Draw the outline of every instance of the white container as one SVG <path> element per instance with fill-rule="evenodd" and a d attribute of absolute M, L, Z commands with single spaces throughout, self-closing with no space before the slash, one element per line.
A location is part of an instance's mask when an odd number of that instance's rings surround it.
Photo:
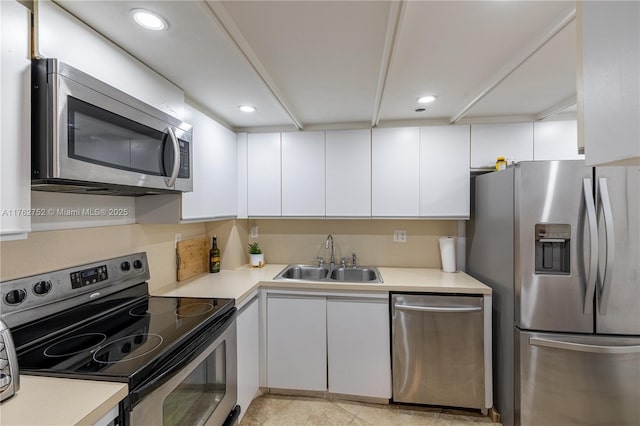
<path fill-rule="evenodd" d="M 261 254 L 250 254 L 250 265 L 256 267 L 260 267 L 264 265 L 264 253 L 259 253 Z"/>

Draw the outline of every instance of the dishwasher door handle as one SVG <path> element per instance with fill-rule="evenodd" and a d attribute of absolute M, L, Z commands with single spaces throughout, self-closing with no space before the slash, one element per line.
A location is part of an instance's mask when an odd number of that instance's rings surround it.
<path fill-rule="evenodd" d="M 432 312 L 452 313 L 475 312 L 482 311 L 482 307 L 476 306 L 452 306 L 448 307 L 432 306 L 425 306 L 403 305 L 394 305 L 394 309 L 404 311 Z"/>

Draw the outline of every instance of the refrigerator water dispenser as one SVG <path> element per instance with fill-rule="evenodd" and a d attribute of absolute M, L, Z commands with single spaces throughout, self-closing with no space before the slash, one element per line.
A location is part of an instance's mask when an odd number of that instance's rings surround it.
<path fill-rule="evenodd" d="M 570 242 L 571 230 L 569 224 L 535 224 L 535 274 L 542 274 L 566 275 L 570 274 Z"/>

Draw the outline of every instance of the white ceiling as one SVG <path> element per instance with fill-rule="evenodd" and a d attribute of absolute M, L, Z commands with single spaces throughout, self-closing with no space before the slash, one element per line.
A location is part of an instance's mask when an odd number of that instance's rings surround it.
<path fill-rule="evenodd" d="M 236 130 L 361 127 L 440 122 L 510 121 L 538 119 L 574 103 L 576 94 L 576 27 L 574 19 L 575 1 L 302 1 L 141 1 L 57 0 L 58 4 L 151 67 L 184 90 L 185 96 Z M 169 22 L 169 29 L 161 32 L 150 32 L 135 26 L 128 11 L 140 7 L 156 11 Z M 414 112 L 417 96 L 434 93 L 439 98 L 422 113 Z M 236 107 L 242 104 L 254 104 L 259 110 L 251 114 L 240 112 Z"/>

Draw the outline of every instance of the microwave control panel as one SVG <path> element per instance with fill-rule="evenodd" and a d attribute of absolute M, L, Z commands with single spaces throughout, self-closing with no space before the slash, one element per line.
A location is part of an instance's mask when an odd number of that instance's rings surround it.
<path fill-rule="evenodd" d="M 178 176 L 178 178 L 189 178 L 190 174 L 189 150 L 189 143 L 179 139 L 180 155 L 180 166 Z"/>

